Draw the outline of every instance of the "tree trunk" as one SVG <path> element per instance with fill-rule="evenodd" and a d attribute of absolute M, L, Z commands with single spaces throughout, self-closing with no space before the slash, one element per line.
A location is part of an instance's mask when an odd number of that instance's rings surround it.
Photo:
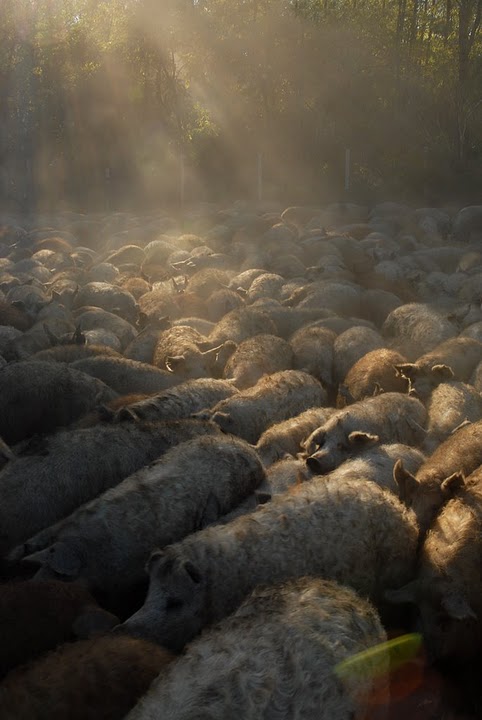
<path fill-rule="evenodd" d="M 457 105 L 457 160 L 460 168 L 464 169 L 466 164 L 467 132 L 468 117 L 471 109 L 467 107 L 468 87 L 470 76 L 470 56 L 475 40 L 480 28 L 482 11 L 482 0 L 458 0 L 458 43 L 457 50 L 458 70 L 456 99 Z"/>

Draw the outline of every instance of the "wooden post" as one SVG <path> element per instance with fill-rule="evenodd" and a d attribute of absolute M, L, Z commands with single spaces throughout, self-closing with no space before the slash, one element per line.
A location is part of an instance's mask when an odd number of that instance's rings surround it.
<path fill-rule="evenodd" d="M 257 160 L 257 198 L 258 202 L 261 202 L 263 198 L 263 172 L 262 153 L 258 151 Z"/>
<path fill-rule="evenodd" d="M 105 209 L 108 213 L 111 209 L 111 190 L 110 186 L 111 176 L 111 168 L 107 166 L 104 170 L 105 188 Z"/>
<path fill-rule="evenodd" d="M 184 212 L 185 196 L 185 156 L 181 151 L 180 158 L 180 208 L 182 213 Z"/>
<path fill-rule="evenodd" d="M 351 179 L 350 174 L 351 169 L 350 160 L 350 156 L 351 152 L 348 147 L 345 151 L 345 184 L 344 186 L 345 192 L 349 192 L 350 188 L 350 183 Z"/>

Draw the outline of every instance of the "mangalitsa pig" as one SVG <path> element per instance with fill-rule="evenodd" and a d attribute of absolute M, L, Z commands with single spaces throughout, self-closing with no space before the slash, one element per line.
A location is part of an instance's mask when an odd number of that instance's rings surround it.
<path fill-rule="evenodd" d="M 38 577 L 53 575 L 71 581 L 80 578 L 94 590 L 119 591 L 134 585 L 144 578 L 144 566 L 152 549 L 173 543 L 215 521 L 238 505 L 260 485 L 265 476 L 261 462 L 256 453 L 246 442 L 233 436 L 210 437 L 206 435 L 191 439 L 172 448 L 158 460 L 142 468 L 97 498 L 79 508 L 67 518 L 37 534 L 24 545 L 23 553 L 31 553 L 29 559 L 43 564 Z"/>
<path fill-rule="evenodd" d="M 379 653 L 366 654 L 363 673 L 338 673 L 343 662 L 384 642 L 386 634 L 373 607 L 351 590 L 326 580 L 306 577 L 279 585 L 264 587 L 255 591 L 234 614 L 193 642 L 182 657 L 155 681 L 146 695 L 128 716 L 127 720 L 157 720 L 162 717 L 172 720 L 223 720 L 227 718 L 291 720 L 295 717 L 310 720 L 347 720 L 364 716 L 369 709 L 369 699 L 376 688 L 379 699 L 387 694 L 386 675 L 389 655 L 381 649 Z"/>
<path fill-rule="evenodd" d="M 416 446 L 421 444 L 425 436 L 426 410 L 419 400 L 398 392 L 389 392 L 357 402 L 336 412 L 321 426 L 312 433 L 303 444 L 306 454 L 316 459 L 319 474 L 333 470 L 345 460 L 357 454 L 370 445 L 377 443 L 390 443 L 397 442 Z"/>
<path fill-rule="evenodd" d="M 388 587 L 398 587 L 413 578 L 419 530 L 414 516 L 393 494 L 370 481 L 362 479 L 334 482 L 321 478 L 301 485 L 299 492 L 280 495 L 250 514 L 243 515 L 226 524 L 209 527 L 153 554 L 149 564 L 150 580 L 149 590 L 143 607 L 121 626 L 126 632 L 155 640 L 166 647 L 179 650 L 205 626 L 230 614 L 254 588 L 261 584 L 279 582 L 309 574 L 337 581 L 350 586 L 377 604 Z"/>
<path fill-rule="evenodd" d="M 469 661 L 474 659 L 480 651 L 482 640 L 482 586 L 480 570 L 482 559 L 482 473 L 480 468 L 467 478 L 466 485 L 458 490 L 442 509 L 431 526 L 422 545 L 416 578 L 401 588 L 388 592 L 387 596 L 392 602 L 415 603 L 419 612 L 424 640 L 430 656 L 435 660 Z"/>

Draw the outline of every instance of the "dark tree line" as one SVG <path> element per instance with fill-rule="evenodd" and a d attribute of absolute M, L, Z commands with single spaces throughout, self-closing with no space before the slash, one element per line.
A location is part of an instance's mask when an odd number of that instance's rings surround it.
<path fill-rule="evenodd" d="M 453 200 L 476 201 L 482 186 L 482 0 L 162 0 L 2 0 L 0 11 L 0 197 L 3 208 L 23 210 L 68 207 L 91 209 L 142 208 L 178 201 L 182 162 L 188 200 L 256 197 L 256 171 L 262 157 L 264 196 L 296 201 L 332 200 L 344 196 L 344 149 L 351 148 L 351 196 L 363 198 L 416 198 L 430 204 Z"/>

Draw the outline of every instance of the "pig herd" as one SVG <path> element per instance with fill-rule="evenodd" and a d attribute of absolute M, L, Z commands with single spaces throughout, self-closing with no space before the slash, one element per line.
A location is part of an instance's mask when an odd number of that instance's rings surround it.
<path fill-rule="evenodd" d="M 72 212 L 0 220 L 0 718 L 7 720 L 379 720 L 476 720 L 482 713 L 482 205 L 460 209 L 414 208 L 390 201 L 370 208 L 349 202 L 313 207 L 252 206 L 239 202 L 231 206 L 198 205 L 178 219 L 165 213 L 90 215 Z"/>

